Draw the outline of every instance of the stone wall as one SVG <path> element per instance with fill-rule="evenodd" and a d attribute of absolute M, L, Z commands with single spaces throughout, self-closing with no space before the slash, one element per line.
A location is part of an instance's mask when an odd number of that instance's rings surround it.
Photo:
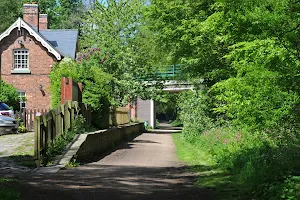
<path fill-rule="evenodd" d="M 95 156 L 99 156 L 99 154 L 108 150 L 118 144 L 122 141 L 131 139 L 145 131 L 144 124 L 145 123 L 135 123 L 137 124 L 132 124 L 126 125 L 119 127 L 103 130 L 101 130 L 94 132 L 83 134 L 81 134 L 81 138 L 84 138 L 84 140 L 81 144 L 76 154 L 76 160 L 80 162 L 82 162 L 87 161 L 91 159 Z"/>

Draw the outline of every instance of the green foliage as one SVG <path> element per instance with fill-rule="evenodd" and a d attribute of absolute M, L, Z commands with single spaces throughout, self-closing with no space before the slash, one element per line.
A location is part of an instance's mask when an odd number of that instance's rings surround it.
<path fill-rule="evenodd" d="M 209 92 L 192 92 L 182 95 L 180 102 L 180 118 L 184 125 L 183 133 L 184 138 L 213 156 L 216 162 L 230 171 L 242 185 L 239 189 L 250 197 L 254 196 L 259 199 L 297 199 L 299 195 L 296 191 L 295 180 L 288 177 L 293 176 L 294 171 L 299 171 L 299 140 L 298 136 L 299 126 L 299 65 L 300 61 L 299 30 L 300 21 L 298 17 L 299 2 L 292 0 L 263 0 L 259 1 L 247 0 L 231 0 L 171 1 L 155 0 L 147 7 L 147 16 L 149 23 L 149 29 L 153 32 L 156 46 L 161 47 L 165 52 L 161 57 L 166 57 L 173 62 L 185 63 L 183 70 L 184 77 L 191 81 L 193 77 L 203 80 L 204 88 Z"/>
<path fill-rule="evenodd" d="M 50 28 L 53 29 L 80 29 L 80 27 L 82 23 L 82 17 L 85 11 L 86 11 L 83 4 L 82 0 L 40 0 L 38 1 L 39 9 L 40 13 L 48 14 L 48 18 L 50 23 Z M 35 0 L 23 0 L 23 3 L 32 2 L 38 2 Z"/>
<path fill-rule="evenodd" d="M 123 0 L 119 1 L 113 0 L 111 1 L 96 1 L 94 9 L 90 10 L 86 15 L 83 27 L 84 31 L 82 35 L 81 42 L 83 47 L 92 47 L 101 48 L 101 54 L 96 54 L 89 58 L 91 61 L 99 63 L 101 61 L 102 65 L 99 66 L 104 72 L 112 76 L 110 84 L 111 89 L 110 91 L 111 95 L 110 104 L 114 106 L 122 106 L 130 101 L 135 101 L 139 97 L 146 99 L 150 98 L 155 99 L 160 95 L 156 88 L 161 89 L 162 84 L 158 82 L 154 84 L 149 84 L 138 78 L 153 73 L 153 64 L 150 58 L 149 53 L 152 46 L 145 44 L 151 37 L 143 25 L 142 9 L 144 5 L 144 0 L 132 0 L 134 1 Z"/>
<path fill-rule="evenodd" d="M 71 127 L 71 131 L 75 133 L 76 134 L 80 134 L 85 132 L 87 128 L 85 125 L 85 118 L 81 115 L 77 115 L 75 119 L 72 123 Z"/>
<path fill-rule="evenodd" d="M 175 119 L 177 120 L 171 121 L 171 125 L 174 127 L 182 127 L 183 125 L 183 124 L 179 119 Z"/>
<path fill-rule="evenodd" d="M 232 177 L 232 181 L 236 184 L 234 189 L 239 191 L 239 199 L 257 198 L 266 199 L 285 199 L 299 197 L 300 188 L 297 176 L 291 181 L 289 177 L 291 173 L 298 173 L 300 156 L 299 151 L 299 138 L 293 138 L 292 133 L 288 134 L 283 138 L 281 132 L 275 133 L 255 132 L 255 133 L 230 127 L 231 128 L 214 128 L 208 131 L 203 132 L 200 136 L 193 138 L 192 147 L 210 160 L 217 164 L 217 168 L 221 168 L 229 173 Z M 285 198 L 279 197 L 284 195 Z"/>
<path fill-rule="evenodd" d="M 25 122 L 21 122 L 18 127 L 18 132 L 20 133 L 24 133 L 28 132 L 28 131 L 25 126 L 24 123 Z"/>
<path fill-rule="evenodd" d="M 0 11 L 1 9 L 0 18 L 0 33 L 4 32 L 20 15 L 21 17 L 21 1 L 15 0 L 0 0 Z"/>
<path fill-rule="evenodd" d="M 155 128 L 155 129 L 159 129 L 160 125 L 159 121 L 156 119 Z"/>
<path fill-rule="evenodd" d="M 59 63 L 55 65 L 50 74 L 51 92 L 51 108 L 54 108 L 60 105 L 61 103 L 61 78 L 64 77 L 69 77 L 73 78 L 74 81 L 78 81 L 79 80 L 79 76 L 77 72 L 77 63 L 69 58 L 65 58 Z"/>
<path fill-rule="evenodd" d="M 176 93 L 170 93 L 166 92 L 162 98 L 161 99 L 161 100 L 156 102 L 156 114 L 158 115 L 162 115 L 166 116 L 166 120 L 175 120 L 177 116 L 178 107 L 177 102 L 178 94 Z"/>
<path fill-rule="evenodd" d="M 0 199 L 3 200 L 19 200 L 20 198 L 20 191 L 19 191 L 14 187 L 17 183 L 18 185 L 19 180 L 14 178 L 4 178 L 0 177 Z"/>
<path fill-rule="evenodd" d="M 80 163 L 73 159 L 72 161 L 68 163 L 66 167 L 68 168 L 72 168 L 80 166 Z"/>
<path fill-rule="evenodd" d="M 11 85 L 6 83 L 2 80 L 1 79 L 0 88 L 0 102 L 3 102 L 6 103 L 9 107 L 10 105 L 13 110 L 19 110 L 19 96 L 17 90 Z"/>
<path fill-rule="evenodd" d="M 178 105 L 180 109 L 179 112 L 179 117 L 183 124 L 184 124 L 183 133 L 187 139 L 191 140 L 196 136 L 200 135 L 203 131 L 208 129 L 212 127 L 213 125 L 213 121 L 209 116 L 209 108 L 207 105 L 208 99 L 207 94 L 203 91 L 189 91 L 181 94 L 180 95 L 178 101 Z"/>
<path fill-rule="evenodd" d="M 61 154 L 67 145 L 68 144 L 73 140 L 75 135 L 78 134 L 84 133 L 86 129 L 85 124 L 85 120 L 83 116 L 82 115 L 78 115 L 75 119 L 76 120 L 72 121 L 71 127 L 69 130 L 58 136 L 51 142 L 47 148 L 44 156 L 42 157 L 41 161 L 42 165 L 47 165 L 53 161 L 54 157 Z"/>

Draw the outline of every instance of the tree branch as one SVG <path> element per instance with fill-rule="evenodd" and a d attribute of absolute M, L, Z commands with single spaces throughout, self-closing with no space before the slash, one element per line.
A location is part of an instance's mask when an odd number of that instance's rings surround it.
<path fill-rule="evenodd" d="M 300 27 L 300 24 L 298 24 L 295 28 L 287 32 L 291 32 L 294 31 Z"/>

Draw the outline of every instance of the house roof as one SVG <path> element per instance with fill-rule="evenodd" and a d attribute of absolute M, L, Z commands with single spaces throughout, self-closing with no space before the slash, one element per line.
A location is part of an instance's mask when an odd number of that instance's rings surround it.
<path fill-rule="evenodd" d="M 45 37 L 52 46 L 56 48 L 59 52 L 61 52 L 64 57 L 69 56 L 72 58 L 75 58 L 77 41 L 78 39 L 78 30 L 74 29 L 49 29 L 47 30 L 40 30 L 40 32 L 39 33 Z"/>
<path fill-rule="evenodd" d="M 38 41 L 47 49 L 49 53 L 53 54 L 56 58 L 56 59 L 61 61 L 62 57 L 69 56 L 73 58 L 75 58 L 76 48 L 78 36 L 78 31 L 73 29 L 68 30 L 62 29 L 47 30 L 43 30 L 39 32 L 34 28 L 23 20 L 22 18 L 18 18 L 7 30 L 0 35 L 0 41 L 6 37 L 17 27 L 19 31 L 22 28 L 26 29 L 30 35 L 32 35 Z"/>

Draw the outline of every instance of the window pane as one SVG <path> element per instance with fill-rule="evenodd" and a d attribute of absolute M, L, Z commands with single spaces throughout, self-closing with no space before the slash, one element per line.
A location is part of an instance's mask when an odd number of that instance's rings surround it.
<path fill-rule="evenodd" d="M 14 50 L 14 65 L 13 65 L 15 69 L 21 69 L 28 68 L 28 50 L 23 49 L 21 50 Z"/>

